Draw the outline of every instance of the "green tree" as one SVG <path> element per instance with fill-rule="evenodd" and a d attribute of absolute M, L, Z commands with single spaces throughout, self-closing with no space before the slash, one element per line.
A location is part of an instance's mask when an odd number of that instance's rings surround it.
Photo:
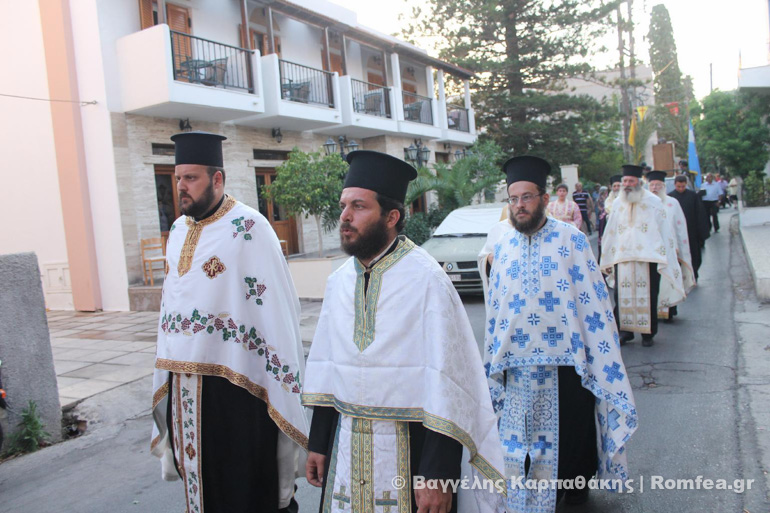
<path fill-rule="evenodd" d="M 538 154 L 556 165 L 574 162 L 575 155 L 591 134 L 593 125 L 614 115 L 612 108 L 586 96 L 565 95 L 564 79 L 592 71 L 586 59 L 597 50 L 595 42 L 607 29 L 610 15 L 616 9 L 617 1 L 603 2 L 599 0 L 554 0 L 547 2 L 524 0 L 429 0 L 414 9 L 411 18 L 416 20 L 401 34 L 408 39 L 418 34 L 435 39 L 441 57 L 476 73 L 472 82 L 477 123 L 508 154 Z"/>
<path fill-rule="evenodd" d="M 693 106 L 693 119 L 699 159 L 704 171 L 739 175 L 745 179 L 751 171 L 764 169 L 769 157 L 770 131 L 764 119 L 768 112 L 766 99 L 743 93 L 715 91 L 703 99 L 702 105 Z"/>
<path fill-rule="evenodd" d="M 338 218 L 333 214 L 338 211 L 338 206 L 343 184 L 343 179 L 349 165 L 337 154 L 322 157 L 320 152 L 303 152 L 295 147 L 289 154 L 289 159 L 276 169 L 276 176 L 271 185 L 265 187 L 264 193 L 268 199 L 277 203 L 284 207 L 290 215 L 295 216 L 302 214 L 314 217 L 318 228 L 319 257 L 323 255 L 322 220 L 326 219 L 327 228 L 334 224 L 327 220 Z"/>
<path fill-rule="evenodd" d="M 500 164 L 503 156 L 499 146 L 492 140 L 478 142 L 469 148 L 470 154 L 450 165 L 443 163 L 436 163 L 433 171 L 423 167 L 418 170 L 418 177 L 409 184 L 406 200 L 406 204 L 410 204 L 414 200 L 430 191 L 435 191 L 438 195 L 438 202 L 441 210 L 448 211 L 464 206 L 469 205 L 475 196 L 480 195 L 486 199 L 494 196 L 495 187 L 504 177 L 501 172 Z"/>
<path fill-rule="evenodd" d="M 675 39 L 668 10 L 663 3 L 653 6 L 648 34 L 650 61 L 654 76 L 653 87 L 655 98 L 654 116 L 658 123 L 658 134 L 660 138 L 674 142 L 679 155 L 686 158 L 688 149 L 689 103 L 693 96 L 691 76 L 683 77 L 679 66 Z M 668 105 L 676 102 L 676 106 Z"/>

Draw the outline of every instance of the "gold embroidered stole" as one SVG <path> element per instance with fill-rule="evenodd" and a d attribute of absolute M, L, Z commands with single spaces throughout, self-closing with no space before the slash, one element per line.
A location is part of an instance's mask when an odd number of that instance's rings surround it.
<path fill-rule="evenodd" d="M 395 250 L 381 259 L 370 269 L 365 268 L 358 259 L 353 259 L 357 276 L 355 288 L 355 319 L 354 342 L 362 353 L 373 341 L 375 334 L 375 324 L 377 304 L 382 284 L 383 274 L 413 249 L 416 245 L 410 240 L 405 238 L 399 241 Z M 368 288 L 365 292 L 365 272 L 370 274 Z"/>
<path fill-rule="evenodd" d="M 204 227 L 209 225 L 219 220 L 231 210 L 237 203 L 233 197 L 226 195 L 225 199 L 219 209 L 213 214 L 207 218 L 197 222 L 191 217 L 186 217 L 186 223 L 188 227 L 188 231 L 180 255 L 178 263 L 178 274 L 180 277 L 187 273 L 191 267 L 195 251 Z"/>

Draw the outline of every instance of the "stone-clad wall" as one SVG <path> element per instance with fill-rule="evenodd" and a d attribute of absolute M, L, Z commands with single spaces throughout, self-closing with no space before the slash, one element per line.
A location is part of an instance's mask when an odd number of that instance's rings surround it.
<path fill-rule="evenodd" d="M 140 240 L 160 236 L 154 173 L 157 164 L 173 165 L 174 159 L 170 156 L 157 156 L 152 154 L 152 143 L 169 144 L 171 135 L 179 132 L 179 120 L 118 113 L 112 113 L 112 129 L 119 198 L 129 283 L 134 284 L 142 283 Z M 191 120 L 193 129 L 220 133 L 228 138 L 223 144 L 224 165 L 226 173 L 226 191 L 240 201 L 254 208 L 258 206 L 253 150 L 273 150 L 290 151 L 294 146 L 304 151 L 323 151 L 322 146 L 328 136 L 309 132 L 284 131 L 281 144 L 276 142 L 269 129 L 259 129 L 230 124 L 208 123 Z M 376 136 L 357 141 L 362 149 L 381 151 L 403 158 L 403 149 L 414 141 L 410 137 Z M 318 232 L 315 219 L 302 217 L 297 221 L 300 251 L 314 257 L 318 246 Z M 325 250 L 339 248 L 339 235 L 336 230 L 322 234 Z M 434 142 L 429 144 L 432 150 L 436 149 Z M 436 154 L 432 152 L 431 163 Z"/>

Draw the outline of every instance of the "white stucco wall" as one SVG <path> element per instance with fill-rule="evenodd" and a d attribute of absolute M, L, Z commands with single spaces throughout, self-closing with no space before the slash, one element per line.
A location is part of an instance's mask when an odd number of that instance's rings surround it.
<path fill-rule="evenodd" d="M 277 21 L 280 27 L 281 44 L 282 50 L 281 55 L 282 59 L 318 69 L 323 69 L 321 38 L 321 29 L 301 22 L 274 12 L 273 16 Z"/>
<path fill-rule="evenodd" d="M 7 188 L 0 206 L 0 253 L 35 252 L 42 272 L 49 266 L 67 269 L 67 254 L 49 102 L 0 96 L 0 152 L 3 156 L 0 177 Z M 14 73 L 0 73 L 0 91 L 5 94 L 41 98 L 49 98 L 40 15 L 38 1 L 14 2 L 0 2 L 0 19 L 14 22 L 4 23 L 0 35 L 0 49 L 24 48 L 24 52 L 4 51 L 5 69 Z M 72 308 L 72 292 L 51 293 L 45 279 L 46 304 L 50 308 Z"/>
<path fill-rule="evenodd" d="M 100 41 L 100 27 L 96 0 L 81 0 L 71 3 L 72 24 L 80 100 L 97 101 L 96 105 L 88 105 L 81 108 L 82 123 L 94 238 L 102 300 L 102 308 L 106 311 L 129 310 L 127 273 L 125 263 L 125 254 L 118 199 L 112 140 L 110 113 L 108 106 L 106 85 Z"/>
<path fill-rule="evenodd" d="M 106 90 L 107 109 L 112 112 L 122 112 L 123 108 L 121 104 L 121 90 L 116 45 L 116 41 L 124 36 L 140 30 L 139 7 L 137 0 L 96 0 L 96 11 L 98 15 L 98 22 L 100 34 L 100 41 L 95 44 L 101 45 L 101 58 L 104 71 L 104 86 Z M 80 2 L 73 2 L 72 10 L 80 10 Z M 83 4 L 93 7 L 93 2 L 88 1 Z"/>

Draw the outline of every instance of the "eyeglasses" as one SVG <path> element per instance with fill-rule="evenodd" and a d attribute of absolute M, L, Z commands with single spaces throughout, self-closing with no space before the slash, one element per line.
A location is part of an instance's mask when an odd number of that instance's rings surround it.
<path fill-rule="evenodd" d="M 507 197 L 504 201 L 513 206 L 516 206 L 519 202 L 522 204 L 527 204 L 533 201 L 537 197 L 541 196 L 543 194 L 525 194 L 520 197 L 515 196 Z"/>

